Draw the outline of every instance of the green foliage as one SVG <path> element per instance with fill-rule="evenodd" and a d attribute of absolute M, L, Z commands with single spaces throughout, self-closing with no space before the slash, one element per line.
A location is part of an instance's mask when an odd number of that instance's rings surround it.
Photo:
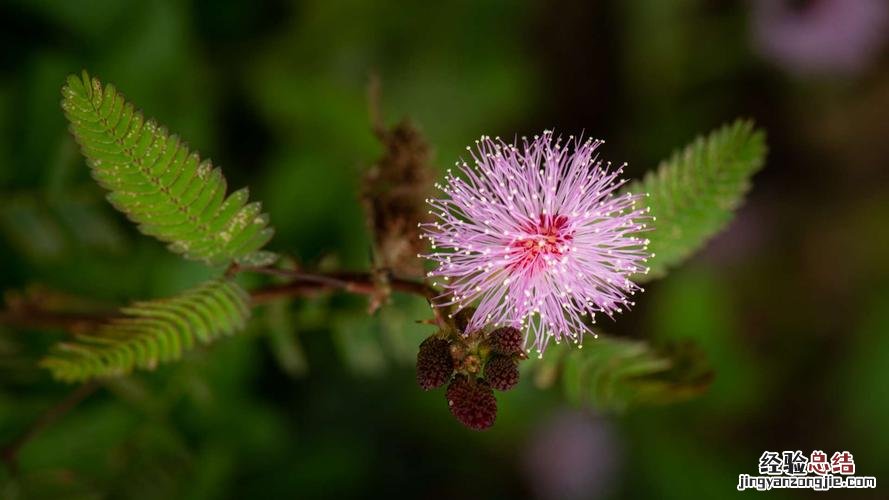
<path fill-rule="evenodd" d="M 647 276 L 638 275 L 636 281 L 663 276 L 669 268 L 677 265 L 701 247 L 704 243 L 727 225 L 751 185 L 751 178 L 763 165 L 766 152 L 765 136 L 749 121 L 739 120 L 715 131 L 705 138 L 700 137 L 645 176 L 643 180 L 631 183 L 625 191 L 649 193 L 647 203 L 656 219 L 652 224 L 653 230 L 645 235 L 650 241 L 649 250 L 656 255 L 649 261 L 650 271 Z"/>
<path fill-rule="evenodd" d="M 61 342 L 54 353 L 41 361 L 41 365 L 49 369 L 57 379 L 68 382 L 82 381 L 97 377 L 106 377 L 127 374 L 134 368 L 153 369 L 158 363 L 179 359 L 183 353 L 194 348 L 196 341 L 207 344 L 224 334 L 229 335 L 243 328 L 250 313 L 249 296 L 240 286 L 229 280 L 220 279 L 207 282 L 174 297 L 135 303 L 121 310 L 123 316 L 112 320 L 93 334 L 78 336 L 74 342 Z"/>
<path fill-rule="evenodd" d="M 65 192 L 49 196 L 39 192 L 19 192 L 14 194 L 0 193 L 0 234 L 22 255 L 35 261 L 61 260 L 68 253 L 81 249 L 107 255 L 120 252 L 124 247 L 126 242 L 118 224 L 109 217 L 101 198 L 80 193 Z"/>
<path fill-rule="evenodd" d="M 294 378 L 306 375 L 309 369 L 308 361 L 299 335 L 299 331 L 295 324 L 293 311 L 290 303 L 283 301 L 276 301 L 271 303 L 266 307 L 262 318 L 267 335 L 268 346 L 283 372 Z"/>
<path fill-rule="evenodd" d="M 688 342 L 667 345 L 658 349 L 646 342 L 599 335 L 598 339 L 591 341 L 584 350 L 565 343 L 549 347 L 545 357 L 533 364 L 538 385 L 548 385 L 558 378 L 568 399 L 577 404 L 589 405 L 599 410 L 620 412 L 638 406 L 667 404 L 688 399 L 703 393 L 712 382 L 713 374 L 703 353 L 693 344 Z"/>
<path fill-rule="evenodd" d="M 369 316 L 364 308 L 341 313 L 327 321 L 331 328 L 334 345 L 341 360 L 351 372 L 357 375 L 379 376 L 389 369 L 399 366 L 414 366 L 419 344 L 434 331 L 433 327 L 417 320 L 426 319 L 431 316 L 428 304 L 424 299 L 413 296 L 392 296 L 392 304 L 382 308 L 374 316 Z"/>
<path fill-rule="evenodd" d="M 219 168 L 214 168 L 209 160 L 202 161 L 197 153 L 191 152 L 183 142 L 152 120 L 147 120 L 110 84 L 105 86 L 84 72 L 82 78 L 70 76 L 64 89 L 62 106 L 71 125 L 71 129 L 98 183 L 111 192 L 108 196 L 109 202 L 139 225 L 140 231 L 167 243 L 170 250 L 187 258 L 213 265 L 227 264 L 234 260 L 253 265 L 270 261 L 269 253 L 259 251 L 273 235 L 273 229 L 268 226 L 268 215 L 263 213 L 259 202 L 247 203 L 249 191 L 245 188 L 226 196 L 226 182 Z"/>

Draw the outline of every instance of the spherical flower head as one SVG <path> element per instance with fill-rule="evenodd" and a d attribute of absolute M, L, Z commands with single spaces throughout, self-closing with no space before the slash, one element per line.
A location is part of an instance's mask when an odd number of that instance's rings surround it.
<path fill-rule="evenodd" d="M 493 389 L 504 391 L 509 391 L 518 384 L 520 376 L 517 361 L 508 356 L 498 355 L 493 355 L 487 362 L 485 369 L 485 379 Z"/>
<path fill-rule="evenodd" d="M 489 336 L 489 341 L 493 350 L 497 353 L 509 356 L 518 355 L 523 353 L 524 340 L 521 331 L 513 327 L 506 326 L 495 329 Z"/>
<path fill-rule="evenodd" d="M 541 354 L 550 340 L 569 339 L 579 345 L 599 312 L 611 316 L 634 304 L 628 298 L 641 289 L 630 280 L 630 275 L 647 272 L 647 241 L 641 235 L 651 218 L 638 203 L 645 195 L 634 193 L 615 194 L 624 181 L 620 179 L 623 169 L 599 161 L 595 153 L 601 142 L 570 137 L 564 143 L 549 131 L 513 144 L 483 136 L 470 151 L 473 162 L 457 162 L 460 177 L 449 170 L 444 184 L 437 184 L 443 195 L 429 201 L 435 221 L 420 225 L 432 251 L 424 256 L 438 266 L 427 275 L 445 290 L 437 306 L 454 306 L 458 310 L 477 304 L 467 329 L 476 330 L 490 324 L 515 327 L 525 331 L 525 344 Z"/>
<path fill-rule="evenodd" d="M 472 379 L 460 373 L 453 378 L 446 391 L 446 398 L 452 415 L 464 425 L 473 430 L 483 430 L 492 426 L 496 418 L 497 410 L 497 403 L 492 389 L 486 381 L 481 379 Z"/>

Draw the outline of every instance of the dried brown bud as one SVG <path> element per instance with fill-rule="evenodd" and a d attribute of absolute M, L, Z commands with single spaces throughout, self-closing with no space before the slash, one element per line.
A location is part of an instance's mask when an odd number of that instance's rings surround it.
<path fill-rule="evenodd" d="M 363 180 L 362 196 L 374 240 L 376 267 L 390 269 L 399 274 L 418 274 L 422 272 L 422 266 L 417 254 L 425 250 L 425 241 L 420 239 L 418 224 L 428 219 L 425 200 L 429 193 L 432 176 L 429 166 L 430 160 L 430 148 L 422 135 L 410 121 L 404 120 L 392 128 L 387 130 L 381 126 L 377 130 L 379 138 L 385 148 L 384 154 L 366 173 Z"/>

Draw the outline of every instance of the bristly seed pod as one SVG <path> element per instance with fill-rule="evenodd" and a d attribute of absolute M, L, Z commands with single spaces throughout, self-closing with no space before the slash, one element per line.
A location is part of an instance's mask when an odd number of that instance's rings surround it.
<path fill-rule="evenodd" d="M 494 390 L 507 391 L 516 386 L 519 380 L 519 373 L 517 361 L 509 357 L 501 355 L 494 355 L 488 361 L 485 368 L 484 378 Z"/>
<path fill-rule="evenodd" d="M 489 338 L 492 350 L 500 354 L 511 356 L 523 354 L 523 347 L 524 339 L 521 331 L 516 328 L 507 326 L 496 329 L 491 333 Z"/>
<path fill-rule="evenodd" d="M 469 428 L 475 430 L 483 430 L 492 426 L 496 418 L 497 408 L 496 399 L 490 386 L 487 382 L 481 379 L 471 379 L 462 374 L 456 376 L 447 388 L 446 396 L 450 410 L 456 419 Z"/>
<path fill-rule="evenodd" d="M 450 350 L 449 342 L 442 338 L 433 336 L 426 339 L 420 346 L 418 354 L 416 367 L 417 371 L 417 381 L 421 388 L 428 390 L 441 386 L 449 380 L 453 372 L 454 365 Z"/>

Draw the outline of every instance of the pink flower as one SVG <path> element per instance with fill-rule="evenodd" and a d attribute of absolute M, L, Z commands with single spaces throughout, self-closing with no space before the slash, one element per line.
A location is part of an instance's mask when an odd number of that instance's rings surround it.
<path fill-rule="evenodd" d="M 576 410 L 562 410 L 547 418 L 528 434 L 528 441 L 522 453 L 524 465 L 524 477 L 538 498 L 546 500 L 553 499 L 588 499 L 613 498 L 618 481 L 625 469 L 625 450 L 619 434 L 609 420 Z"/>
<path fill-rule="evenodd" d="M 435 222 L 422 224 L 423 236 L 430 241 L 432 252 L 423 256 L 437 264 L 437 269 L 428 273 L 445 291 L 436 306 L 456 305 L 457 311 L 478 302 L 467 332 L 490 325 L 524 328 L 526 348 L 535 348 L 541 355 L 550 339 L 560 342 L 565 337 L 580 345 L 585 333 L 591 333 L 597 311 L 610 316 L 634 304 L 627 298 L 642 289 L 629 280 L 632 274 L 647 272 L 647 241 L 636 235 L 646 228 L 648 210 L 636 206 L 644 194 L 614 194 L 625 181 L 618 179 L 624 167 L 613 169 L 593 155 L 602 142 L 571 137 L 564 144 L 548 130 L 529 142 L 525 137 L 519 146 L 483 136 L 470 153 L 475 163 L 457 162 L 462 177 L 456 177 L 449 168 L 445 185 L 435 184 L 443 193 L 441 198 L 428 200 Z"/>
<path fill-rule="evenodd" d="M 853 74 L 861 71 L 879 57 L 887 36 L 889 25 L 889 4 L 884 0 L 811 0 L 804 2 L 789 0 L 756 0 L 753 4 L 753 31 L 755 46 L 763 56 L 779 64 L 787 70 L 804 76 L 820 74 Z"/>

